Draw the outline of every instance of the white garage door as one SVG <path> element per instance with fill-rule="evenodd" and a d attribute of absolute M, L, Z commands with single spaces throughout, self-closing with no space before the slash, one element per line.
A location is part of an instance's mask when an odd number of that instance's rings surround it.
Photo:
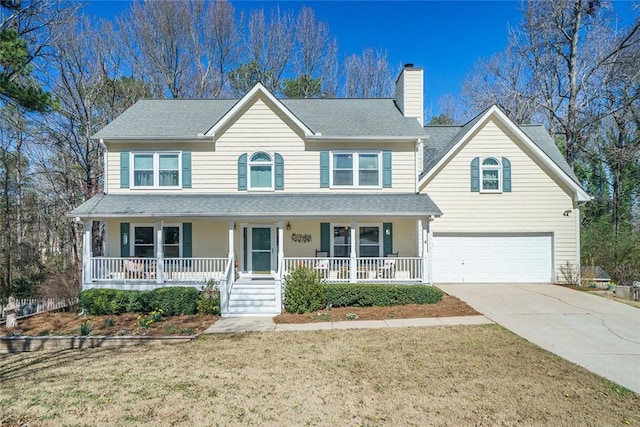
<path fill-rule="evenodd" d="M 452 235 L 435 235 L 433 241 L 433 280 L 437 283 L 506 283 L 510 282 L 547 283 L 551 282 L 553 277 L 552 246 L 552 236 L 548 234 L 542 235 L 509 234 L 491 235 Z"/>

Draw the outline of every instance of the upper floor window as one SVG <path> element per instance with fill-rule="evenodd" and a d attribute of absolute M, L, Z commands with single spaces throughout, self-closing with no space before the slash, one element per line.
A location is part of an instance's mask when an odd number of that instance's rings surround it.
<path fill-rule="evenodd" d="M 481 191 L 486 192 L 497 192 L 501 191 L 501 169 L 499 161 L 497 159 L 490 157 L 491 158 L 486 158 L 482 161 L 481 170 Z"/>
<path fill-rule="evenodd" d="M 249 189 L 254 190 L 264 189 L 269 190 L 273 190 L 273 174 L 274 170 L 272 157 L 268 154 L 264 152 L 256 152 L 249 158 L 248 169 L 250 178 L 249 181 Z"/>
<path fill-rule="evenodd" d="M 278 153 L 271 154 L 264 152 L 256 152 L 249 155 L 245 152 L 238 157 L 237 165 L 238 179 L 238 190 L 243 191 L 251 190 L 255 191 L 276 190 L 284 190 L 284 160 L 282 155 Z"/>
<path fill-rule="evenodd" d="M 331 186 L 336 187 L 380 187 L 381 174 L 380 165 L 381 152 L 364 153 L 354 152 L 333 152 L 331 158 Z"/>
<path fill-rule="evenodd" d="M 471 192 L 496 193 L 511 192 L 511 162 L 505 157 L 500 158 L 494 157 L 488 157 L 484 158 L 476 157 L 471 162 Z"/>
<path fill-rule="evenodd" d="M 145 152 L 143 153 L 132 153 L 132 187 L 145 187 L 150 188 L 161 187 L 165 188 L 169 187 L 180 188 L 181 171 L 180 162 L 181 162 L 180 153 L 173 152 Z"/>

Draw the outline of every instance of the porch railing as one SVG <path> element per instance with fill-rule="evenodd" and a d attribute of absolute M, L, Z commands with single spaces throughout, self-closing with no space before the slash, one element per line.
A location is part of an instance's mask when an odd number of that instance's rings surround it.
<path fill-rule="evenodd" d="M 220 309 L 222 315 L 227 315 L 229 308 L 229 301 L 232 289 L 235 282 L 235 262 L 234 257 L 235 256 L 231 255 L 226 259 L 227 263 L 222 276 L 219 283 L 220 287 Z"/>
<path fill-rule="evenodd" d="M 161 282 L 180 281 L 205 281 L 211 279 L 219 279 L 223 276 L 228 260 L 227 258 L 166 258 L 162 260 L 162 268 L 158 268 L 157 259 L 153 258 L 98 257 L 91 257 L 91 282 L 110 281 L 157 281 L 162 270 Z"/>
<path fill-rule="evenodd" d="M 284 257 L 284 275 L 288 274 L 297 267 L 302 266 L 313 269 L 325 280 L 332 283 L 398 283 L 423 282 L 422 273 L 422 257 L 379 257 L 371 258 L 367 257 L 345 258 L 288 257 Z"/>

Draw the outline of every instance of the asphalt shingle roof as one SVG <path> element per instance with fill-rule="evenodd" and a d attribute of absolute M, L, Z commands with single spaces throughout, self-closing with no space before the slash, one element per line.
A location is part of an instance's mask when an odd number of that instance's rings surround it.
<path fill-rule="evenodd" d="M 68 216 L 85 218 L 134 217 L 202 217 L 231 219 L 236 218 L 280 218 L 284 219 L 296 217 L 321 218 L 354 217 L 403 217 L 422 218 L 432 215 L 438 216 L 442 213 L 432 200 L 425 194 L 404 193 L 384 194 L 323 194 L 303 193 L 245 194 L 208 195 L 204 194 L 172 194 L 168 195 L 150 194 L 101 194 L 95 196 L 70 212 Z"/>
<path fill-rule="evenodd" d="M 424 131 L 415 118 L 407 118 L 402 115 L 392 99 L 280 99 L 283 105 L 315 133 L 320 133 L 324 136 L 379 136 L 419 138 L 424 136 Z M 196 138 L 198 134 L 204 134 L 219 121 L 221 117 L 235 105 L 238 100 L 227 99 L 199 100 L 172 99 L 140 100 L 105 127 L 92 136 L 96 139 L 125 138 Z"/>
<path fill-rule="evenodd" d="M 428 137 L 425 142 L 423 152 L 423 170 L 421 178 L 429 172 L 468 132 L 485 114 L 485 110 L 463 126 L 445 125 L 427 126 L 423 127 Z M 555 164 L 573 180 L 580 185 L 579 180 L 553 141 L 543 125 L 535 124 L 517 125 Z"/>

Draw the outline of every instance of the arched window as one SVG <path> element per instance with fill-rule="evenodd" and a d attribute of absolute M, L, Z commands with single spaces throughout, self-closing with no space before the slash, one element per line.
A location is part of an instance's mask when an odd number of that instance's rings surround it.
<path fill-rule="evenodd" d="M 500 163 L 496 158 L 488 157 L 483 160 L 481 166 L 481 191 L 486 192 L 501 192 L 501 167 Z"/>
<path fill-rule="evenodd" d="M 273 171 L 274 172 L 273 158 L 268 154 L 264 152 L 256 152 L 250 156 L 248 164 L 249 176 L 249 189 L 261 189 L 272 190 L 274 187 Z"/>

